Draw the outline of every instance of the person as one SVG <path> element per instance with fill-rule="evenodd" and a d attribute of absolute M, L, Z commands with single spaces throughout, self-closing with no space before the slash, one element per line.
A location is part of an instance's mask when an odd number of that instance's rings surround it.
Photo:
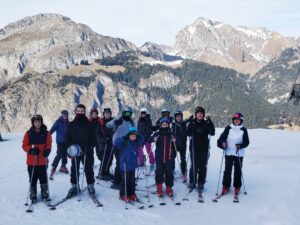
<path fill-rule="evenodd" d="M 144 166 L 145 156 L 143 151 L 144 147 L 145 146 L 147 153 L 149 157 L 150 167 L 150 171 L 153 171 L 155 167 L 155 160 L 154 155 L 151 148 L 151 144 L 147 142 L 147 139 L 151 136 L 152 132 L 152 122 L 149 114 L 147 108 L 141 108 L 140 112 L 140 116 L 137 123 L 138 132 L 145 138 L 145 140 L 144 144 L 140 146 L 138 156 L 138 160 L 139 166 Z"/>
<path fill-rule="evenodd" d="M 67 130 L 66 135 L 66 143 L 68 148 L 73 145 L 79 145 L 82 152 L 82 154 L 72 158 L 71 163 L 72 163 L 71 168 L 71 187 L 68 193 L 69 196 L 73 196 L 77 194 L 77 186 L 79 183 L 79 178 L 75 175 L 80 173 L 79 172 L 80 163 L 75 162 L 75 158 L 77 162 L 82 162 L 84 166 L 84 171 L 86 176 L 87 188 L 90 195 L 95 195 L 94 181 L 95 183 L 94 176 L 93 168 L 94 160 L 93 150 L 92 148 L 94 135 L 92 125 L 86 116 L 86 107 L 82 104 L 77 104 L 75 111 L 76 115 L 73 121 L 71 121 Z M 76 165 L 77 164 L 77 169 Z"/>
<path fill-rule="evenodd" d="M 167 109 L 162 109 L 161 113 L 161 117 L 156 121 L 155 126 L 152 127 L 153 131 L 155 131 L 159 130 L 160 126 L 160 120 L 163 118 L 167 118 L 169 120 L 170 124 L 172 123 L 174 118 L 171 116 L 170 115 L 170 111 Z"/>
<path fill-rule="evenodd" d="M 220 136 L 217 142 L 219 148 L 223 149 L 225 152 L 225 168 L 223 178 L 223 183 L 222 194 L 226 194 L 229 190 L 231 185 L 231 178 L 232 168 L 234 165 L 234 179 L 233 183 L 234 189 L 234 193 L 238 194 L 242 185 L 241 179 L 243 158 L 245 154 L 245 149 L 249 144 L 249 138 L 247 130 L 243 125 L 244 117 L 241 113 L 235 113 L 232 117 L 232 124 L 228 125 Z"/>
<path fill-rule="evenodd" d="M 132 112 L 131 108 L 127 107 L 125 107 L 122 111 L 122 116 L 111 121 L 106 124 L 106 127 L 110 129 L 114 129 L 113 140 L 114 144 L 117 138 L 125 136 L 127 134 L 129 127 L 136 127 L 134 122 L 132 119 Z M 119 152 L 115 150 L 113 146 L 113 149 L 116 161 L 116 165 L 114 173 L 114 179 L 111 188 L 115 189 L 119 189 L 120 188 L 121 178 L 121 173 L 119 165 Z"/>
<path fill-rule="evenodd" d="M 102 118 L 97 115 L 99 115 L 99 111 L 95 108 L 92 108 L 90 111 L 90 115 L 89 120 L 92 125 L 93 130 L 92 145 L 92 149 L 96 148 L 96 154 L 99 159 L 100 152 L 98 135 L 97 131 L 101 126 L 103 123 Z M 101 159 L 98 160 L 102 160 L 102 157 Z"/>
<path fill-rule="evenodd" d="M 112 112 L 110 108 L 104 108 L 103 113 L 103 118 L 101 126 L 98 126 L 97 133 L 99 145 L 99 151 L 97 154 L 98 159 L 101 161 L 100 167 L 99 168 L 99 172 L 96 178 L 99 179 L 106 181 L 109 181 L 113 179 L 113 175 L 111 174 L 110 173 L 110 166 L 112 165 L 113 155 L 112 157 L 113 152 L 112 147 L 113 146 L 112 139 L 113 133 L 113 129 L 107 129 L 106 124 L 114 119 L 112 116 Z"/>
<path fill-rule="evenodd" d="M 188 124 L 188 128 L 187 132 L 189 137 L 191 137 L 190 141 L 190 145 L 191 165 L 189 173 L 190 177 L 189 183 L 189 187 L 192 191 L 196 187 L 196 183 L 198 183 L 198 189 L 199 193 L 203 193 L 206 176 L 207 168 L 207 164 L 209 156 L 209 136 L 215 136 L 215 128 L 213 123 L 209 117 L 205 117 L 205 109 L 199 105 L 195 110 L 195 118 Z"/>
<path fill-rule="evenodd" d="M 186 146 L 187 140 L 187 124 L 188 120 L 183 120 L 183 115 L 182 111 L 178 111 L 174 113 L 174 117 L 175 119 L 173 123 L 172 124 L 171 129 L 174 136 L 175 136 L 176 141 L 175 145 L 176 145 L 175 151 L 176 149 L 180 155 L 180 165 L 182 177 L 183 182 L 185 183 L 187 178 L 186 173 L 187 169 L 186 168 L 186 150 L 187 144 Z"/>
<path fill-rule="evenodd" d="M 166 118 L 162 118 L 160 121 L 160 127 L 158 131 L 151 135 L 148 141 L 149 143 L 156 142 L 155 157 L 156 161 L 155 180 L 157 189 L 157 193 L 158 197 L 163 197 L 163 187 L 162 185 L 164 181 L 166 185 L 166 194 L 172 197 L 173 195 L 173 190 L 172 188 L 174 184 L 173 168 L 175 168 L 175 162 L 176 152 L 172 146 L 171 142 L 175 143 L 176 140 L 171 131 L 170 126 L 170 121 Z"/>
<path fill-rule="evenodd" d="M 25 134 L 23 140 L 22 146 L 23 150 L 27 153 L 27 167 L 29 176 L 30 184 L 30 198 L 33 203 L 36 201 L 37 195 L 37 183 L 39 179 L 41 191 L 41 196 L 43 201 L 49 201 L 49 191 L 48 186 L 47 171 L 48 157 L 51 151 L 51 147 L 52 140 L 51 135 L 46 126 L 44 125 L 42 116 L 37 114 L 31 118 L 31 127 Z"/>
<path fill-rule="evenodd" d="M 66 131 L 69 125 L 68 112 L 67 110 L 62 110 L 61 112 L 61 116 L 57 119 L 53 125 L 50 130 L 51 135 L 52 134 L 56 131 L 56 136 L 57 150 L 56 155 L 52 163 L 52 167 L 50 175 L 50 179 L 52 179 L 60 160 L 62 161 L 61 164 L 60 170 L 58 171 L 63 173 L 68 174 L 69 172 L 66 166 L 67 162 L 67 147 L 65 141 L 65 139 Z"/>
<path fill-rule="evenodd" d="M 138 135 L 138 131 L 136 127 L 129 127 L 128 132 L 126 136 L 117 138 L 114 143 L 115 151 L 118 151 L 119 157 L 119 165 L 121 172 L 120 198 L 122 200 L 127 202 L 132 201 L 137 201 L 137 197 L 135 191 L 135 170 L 138 166 L 138 150 L 140 146 L 144 143 L 144 137 Z"/>

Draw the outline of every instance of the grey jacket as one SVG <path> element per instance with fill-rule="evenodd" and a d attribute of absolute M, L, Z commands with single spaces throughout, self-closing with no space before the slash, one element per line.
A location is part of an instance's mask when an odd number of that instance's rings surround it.
<path fill-rule="evenodd" d="M 125 136 L 128 132 L 129 127 L 135 127 L 135 122 L 132 120 L 128 121 L 124 120 L 122 117 L 117 119 L 112 120 L 106 124 L 106 127 L 110 129 L 114 129 L 113 140 L 113 144 L 117 138 Z M 121 125 L 116 126 L 115 123 L 115 121 Z"/>

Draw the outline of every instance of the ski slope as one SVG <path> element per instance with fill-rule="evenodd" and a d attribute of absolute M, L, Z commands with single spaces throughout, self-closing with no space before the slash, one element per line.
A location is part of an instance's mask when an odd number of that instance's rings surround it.
<path fill-rule="evenodd" d="M 188 190 L 185 184 L 182 184 L 178 177 L 175 181 L 174 190 L 176 201 L 181 201 L 180 207 L 175 205 L 165 196 L 166 206 L 159 206 L 157 196 L 150 193 L 150 200 L 154 208 L 137 209 L 135 206 L 129 205 L 129 209 L 125 211 L 125 204 L 118 199 L 119 192 L 109 188 L 110 183 L 103 181 L 95 185 L 98 199 L 104 204 L 104 208 L 97 208 L 86 192 L 83 192 L 82 201 L 78 203 L 77 198 L 71 199 L 62 204 L 55 210 L 51 212 L 43 203 L 37 203 L 34 207 L 34 212 L 30 214 L 25 212 L 27 208 L 24 205 L 28 191 L 28 178 L 25 153 L 21 148 L 22 134 L 2 134 L 8 141 L 0 142 L 0 150 L 1 154 L 0 161 L 0 225 L 45 225 L 62 224 L 66 225 L 83 224 L 88 225 L 95 224 L 99 225 L 104 224 L 120 225 L 135 224 L 141 225 L 146 224 L 178 225 L 187 224 L 208 224 L 213 225 L 217 224 L 260 225 L 300 225 L 300 199 L 297 195 L 300 189 L 300 133 L 287 131 L 259 129 L 249 130 L 250 143 L 245 156 L 243 169 L 248 195 L 243 195 L 243 186 L 240 196 L 240 203 L 233 203 L 233 194 L 222 197 L 218 203 L 211 202 L 215 196 L 220 165 L 223 151 L 216 147 L 216 141 L 223 129 L 217 129 L 216 136 L 211 138 L 211 155 L 208 166 L 207 181 L 204 194 L 205 203 L 197 203 L 197 193 L 192 193 L 189 197 L 189 201 L 182 201 Z M 54 203 L 64 197 L 70 187 L 69 175 L 57 173 L 53 181 L 50 181 L 50 194 Z M 137 189 L 142 190 L 136 193 L 142 201 L 147 202 L 147 198 L 143 197 L 146 184 L 145 175 L 138 183 Z M 51 163 L 55 155 L 56 145 L 54 142 L 50 159 Z M 95 156 L 95 172 L 98 172 L 99 162 Z M 154 184 L 154 176 L 149 176 L 149 184 Z M 177 164 L 175 178 L 180 175 Z M 154 187 L 149 190 L 154 191 Z"/>

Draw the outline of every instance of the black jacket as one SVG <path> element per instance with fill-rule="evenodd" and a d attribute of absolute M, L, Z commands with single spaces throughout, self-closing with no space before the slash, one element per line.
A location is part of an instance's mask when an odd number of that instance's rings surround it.
<path fill-rule="evenodd" d="M 155 157 L 156 162 L 160 163 L 164 163 L 173 162 L 176 156 L 176 152 L 172 142 L 171 143 L 171 138 L 174 137 L 170 129 L 166 132 L 162 132 L 161 129 L 157 132 L 156 132 L 153 134 L 151 136 L 148 140 L 149 143 L 152 143 L 154 141 L 154 137 L 157 137 L 158 135 L 158 141 L 156 142 Z"/>
<path fill-rule="evenodd" d="M 140 134 L 146 138 L 149 138 L 151 136 L 152 132 L 152 121 L 149 114 L 147 114 L 146 117 L 140 117 L 138 121 L 137 126 L 139 134 Z"/>
<path fill-rule="evenodd" d="M 214 136 L 215 134 L 215 129 L 214 125 L 211 120 L 206 120 L 202 119 L 201 122 L 195 119 L 189 123 L 188 128 L 188 134 L 191 138 L 191 147 L 194 147 L 195 154 L 198 152 L 208 151 L 209 146 L 209 142 L 208 135 Z"/>
<path fill-rule="evenodd" d="M 66 141 L 67 147 L 68 147 L 74 144 L 78 144 L 81 148 L 84 153 L 89 153 L 92 149 L 93 141 L 94 137 L 93 128 L 91 123 L 86 116 L 81 119 L 76 117 L 75 118 L 69 125 L 66 134 Z"/>
<path fill-rule="evenodd" d="M 181 121 L 180 123 L 174 122 L 172 124 L 171 128 L 172 132 L 174 135 L 176 139 L 176 143 L 177 147 L 186 147 L 187 137 L 187 125 L 186 121 Z"/>
<path fill-rule="evenodd" d="M 106 124 L 114 119 L 113 117 L 106 119 L 105 116 L 102 120 L 102 123 L 100 127 L 99 125 L 97 129 L 97 133 L 98 141 L 99 141 L 103 144 L 106 144 L 108 142 L 112 142 L 112 137 L 114 132 L 113 129 L 108 128 L 107 129 Z"/>

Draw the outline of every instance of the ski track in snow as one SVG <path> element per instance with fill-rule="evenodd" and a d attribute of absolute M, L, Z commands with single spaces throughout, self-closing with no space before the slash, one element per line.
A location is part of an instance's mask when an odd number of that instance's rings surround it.
<path fill-rule="evenodd" d="M 0 142 L 0 150 L 2 154 L 0 161 L 0 191 L 1 195 L 0 202 L 0 225 L 24 225 L 83 224 L 88 225 L 95 224 L 99 225 L 104 224 L 161 224 L 166 225 L 187 224 L 191 222 L 199 224 L 278 225 L 298 225 L 300 208 L 298 193 L 300 189 L 300 153 L 299 149 L 300 133 L 294 132 L 275 130 L 257 129 L 249 130 L 250 145 L 246 151 L 243 169 L 248 195 L 244 195 L 243 186 L 239 197 L 240 203 L 233 203 L 233 196 L 232 192 L 220 199 L 218 203 L 211 202 L 215 195 L 222 153 L 216 146 L 216 141 L 223 129 L 217 129 L 216 135 L 211 138 L 211 154 L 208 165 L 207 181 L 203 195 L 206 203 L 197 203 L 197 193 L 190 194 L 189 201 L 182 201 L 183 196 L 188 192 L 186 185 L 181 183 L 180 179 L 175 180 L 174 190 L 176 201 L 180 200 L 183 205 L 179 206 L 174 205 L 171 200 L 165 197 L 166 206 L 159 206 L 157 196 L 150 193 L 150 199 L 154 207 L 141 210 L 129 204 L 129 209 L 125 211 L 125 204 L 119 200 L 119 192 L 109 188 L 110 182 L 101 181 L 98 185 L 96 180 L 95 186 L 98 199 L 104 204 L 104 208 L 96 208 L 87 192 L 83 192 L 82 201 L 78 203 L 77 198 L 71 199 L 59 206 L 54 211 L 50 211 L 43 203 L 37 203 L 34 207 L 34 212 L 30 214 L 24 211 L 28 208 L 24 205 L 28 191 L 28 178 L 25 153 L 21 148 L 22 134 L 3 134 L 3 137 L 10 141 Z M 64 197 L 70 187 L 69 175 L 57 173 L 53 181 L 49 181 L 51 197 L 54 203 Z M 138 184 L 137 189 L 146 190 L 146 180 L 144 174 Z M 53 149 L 49 159 L 51 164 L 55 155 L 56 149 L 55 138 L 53 138 Z M 136 192 L 143 202 L 147 203 L 147 198 L 141 196 L 144 192 Z M 154 183 L 154 176 L 148 177 L 149 185 Z M 180 175 L 177 164 L 175 178 Z M 96 166 L 94 170 L 96 175 L 100 166 Z M 95 156 L 95 164 L 100 164 Z M 155 191 L 154 186 L 149 191 Z"/>

